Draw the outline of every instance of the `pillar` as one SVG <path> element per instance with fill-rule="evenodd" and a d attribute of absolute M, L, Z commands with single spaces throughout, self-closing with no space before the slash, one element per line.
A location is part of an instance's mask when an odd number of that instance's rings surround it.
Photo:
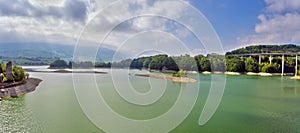
<path fill-rule="evenodd" d="M 272 54 L 271 56 L 270 54 L 269 59 L 270 64 L 272 64 Z"/>
<path fill-rule="evenodd" d="M 298 66 L 298 55 L 296 53 L 296 59 L 295 63 L 296 61 L 295 70 L 295 76 L 297 76 Z"/>
<path fill-rule="evenodd" d="M 284 73 L 284 53 L 282 56 L 282 74 L 281 74 L 283 77 Z"/>
<path fill-rule="evenodd" d="M 259 64 L 261 64 L 261 55 L 259 55 Z"/>

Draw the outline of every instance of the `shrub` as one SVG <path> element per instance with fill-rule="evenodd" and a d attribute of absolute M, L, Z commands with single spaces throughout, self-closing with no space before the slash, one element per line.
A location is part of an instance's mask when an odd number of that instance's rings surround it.
<path fill-rule="evenodd" d="M 276 63 L 270 64 L 265 63 L 261 64 L 261 72 L 272 73 L 276 73 L 280 72 L 279 69 L 280 69 L 280 65 L 279 65 Z"/>
<path fill-rule="evenodd" d="M 21 69 L 23 68 L 15 65 L 14 65 L 12 69 L 12 73 L 15 81 L 20 81 L 24 79 L 25 78 L 25 74 L 23 69 Z"/>
<path fill-rule="evenodd" d="M 258 72 L 259 70 L 259 65 L 257 61 L 252 58 L 247 58 L 245 61 L 245 68 L 247 72 Z"/>
<path fill-rule="evenodd" d="M 179 72 L 175 73 L 174 72 L 172 76 L 175 77 L 186 77 L 187 73 L 185 70 L 180 70 Z"/>
<path fill-rule="evenodd" d="M 1 79 L 2 77 L 2 81 L 3 83 L 7 81 L 7 79 L 3 73 L 1 73 L 0 76 Z"/>

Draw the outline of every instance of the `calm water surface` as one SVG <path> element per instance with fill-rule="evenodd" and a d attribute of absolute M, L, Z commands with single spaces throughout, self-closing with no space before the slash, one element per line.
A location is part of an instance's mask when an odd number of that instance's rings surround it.
<path fill-rule="evenodd" d="M 175 133 L 190 132 L 289 132 L 300 132 L 300 81 L 291 80 L 290 77 L 268 77 L 248 76 L 244 75 L 240 76 L 227 76 L 225 93 L 221 103 L 216 113 L 206 125 L 202 126 L 198 126 L 198 120 L 209 91 L 211 80 L 211 75 L 199 75 L 200 81 L 200 87 L 197 101 L 192 111 L 184 121 L 184 122 L 171 131 Z M 34 93 L 30 93 L 20 98 L 7 100 L 0 103 L 0 132 L 60 132 L 93 133 L 104 132 L 89 121 L 82 111 L 78 103 L 73 87 L 72 74 L 44 73 L 30 73 L 31 77 L 37 77 L 43 79 L 43 81 Z M 146 107 L 135 106 L 123 100 L 114 90 L 113 83 L 109 75 L 96 75 L 96 81 L 98 84 L 99 90 L 106 94 L 104 98 L 112 109 L 118 113 L 129 118 L 141 120 L 155 117 L 160 115 L 170 109 L 176 100 L 180 89 L 195 89 L 196 84 L 184 85 L 180 88 L 181 84 L 157 80 L 150 80 L 158 86 L 166 86 L 165 94 L 155 104 Z M 142 93 L 147 92 L 151 87 L 148 83 L 148 78 L 135 77 L 130 76 L 131 85 Z M 92 81 L 81 81 L 85 84 L 92 84 Z M 124 70 L 117 70 L 121 73 L 128 73 Z M 188 75 L 196 79 L 198 75 Z M 133 73 L 138 71 L 133 69 Z M 83 77 L 88 74 L 82 74 Z M 122 81 L 116 81 L 121 83 Z"/>

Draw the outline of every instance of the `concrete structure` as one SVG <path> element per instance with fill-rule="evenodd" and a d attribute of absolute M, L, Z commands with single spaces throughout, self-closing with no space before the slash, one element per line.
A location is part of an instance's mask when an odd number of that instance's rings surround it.
<path fill-rule="evenodd" d="M 5 75 L 8 80 L 14 81 L 13 75 L 12 72 L 12 63 L 10 60 L 6 65 L 6 74 Z"/>
<path fill-rule="evenodd" d="M 272 61 L 273 57 L 271 56 L 282 56 L 281 59 L 282 57 L 282 62 L 281 66 L 282 66 L 281 74 L 283 77 L 284 73 L 284 61 L 285 55 L 291 55 L 296 57 L 295 72 L 295 76 L 297 75 L 298 61 L 298 55 L 300 55 L 300 52 L 297 52 L 293 53 L 258 53 L 242 54 L 237 54 L 227 55 L 230 56 L 242 56 L 240 57 L 248 56 L 252 57 L 254 56 L 258 56 L 259 64 L 263 63 L 262 62 L 261 59 L 263 54 L 264 55 L 269 56 L 269 63 L 272 64 Z"/>
<path fill-rule="evenodd" d="M 25 83 L 19 85 L 13 86 L 11 86 L 0 88 L 0 98 L 11 97 L 17 97 L 33 91 L 35 90 L 38 85 L 39 85 L 41 81 L 42 83 L 42 80 L 35 78 L 31 78 L 27 79 Z"/>

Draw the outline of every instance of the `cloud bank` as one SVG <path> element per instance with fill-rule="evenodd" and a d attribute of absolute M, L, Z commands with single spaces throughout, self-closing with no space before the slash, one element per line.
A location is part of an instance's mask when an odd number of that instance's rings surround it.
<path fill-rule="evenodd" d="M 259 23 L 256 24 L 254 29 L 254 33 L 245 37 L 238 37 L 237 40 L 238 43 L 243 45 L 254 44 L 270 44 L 293 43 L 299 43 L 300 41 L 300 1 L 298 0 L 265 0 L 267 7 L 266 7 L 264 12 L 258 16 Z"/>

